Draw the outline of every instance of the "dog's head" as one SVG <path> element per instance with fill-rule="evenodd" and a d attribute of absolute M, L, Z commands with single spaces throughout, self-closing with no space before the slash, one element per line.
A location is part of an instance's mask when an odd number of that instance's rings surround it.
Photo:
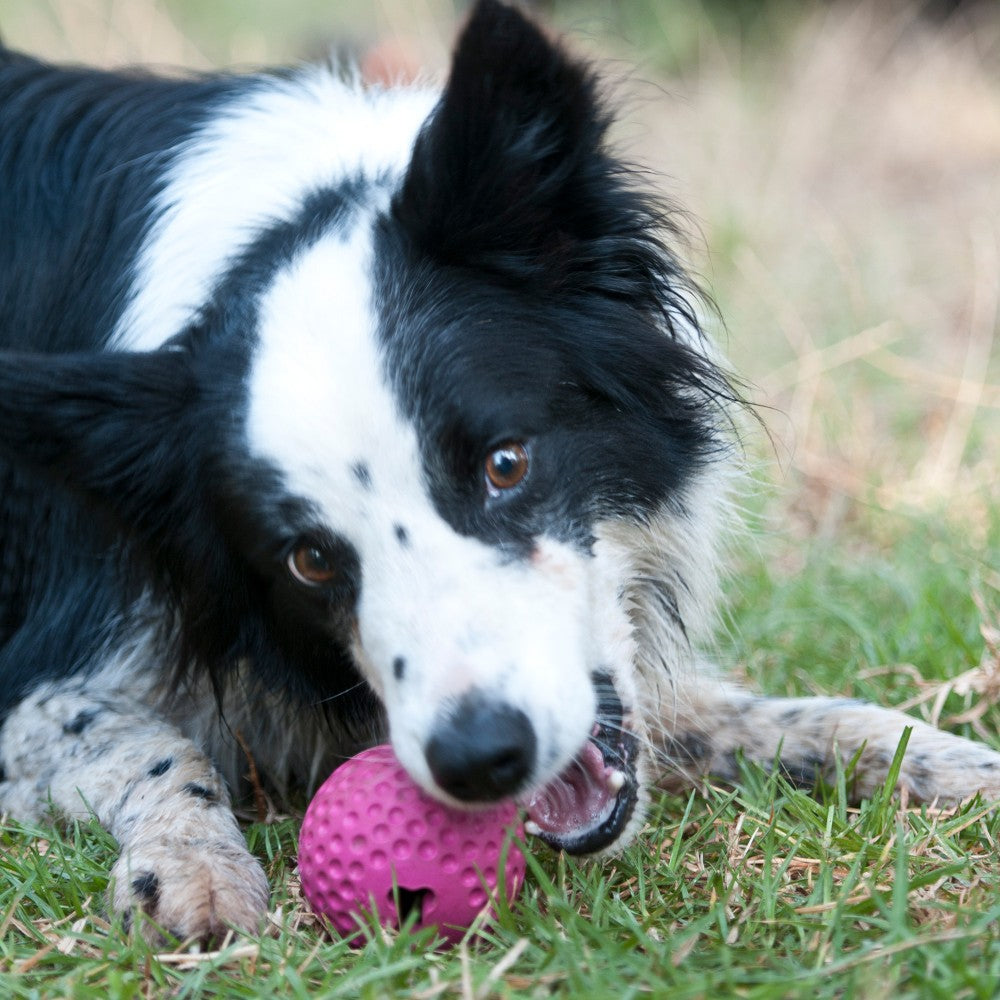
<path fill-rule="evenodd" d="M 392 175 L 359 173 L 320 187 L 240 246 L 190 326 L 157 351 L 7 360 L 0 410 L 10 446 L 110 509 L 133 546 L 161 574 L 180 613 L 184 654 L 220 673 L 238 658 L 344 721 L 375 711 L 370 691 L 384 708 L 394 749 L 417 782 L 445 800 L 471 804 L 518 796 L 543 837 L 572 851 L 595 851 L 617 842 L 635 818 L 659 672 L 680 664 L 711 555 L 703 486 L 720 452 L 719 405 L 727 387 L 699 342 L 689 288 L 663 240 L 667 218 L 605 144 L 608 125 L 592 76 L 513 10 L 488 1 L 477 6 L 458 44 L 448 85 L 414 139 L 405 168 Z"/>

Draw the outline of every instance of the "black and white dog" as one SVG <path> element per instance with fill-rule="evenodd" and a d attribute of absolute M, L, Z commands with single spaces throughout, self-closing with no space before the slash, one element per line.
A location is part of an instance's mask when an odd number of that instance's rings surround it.
<path fill-rule="evenodd" d="M 881 781 L 905 725 L 914 728 L 900 783 L 921 800 L 954 801 L 979 790 L 1000 794 L 1000 755 L 889 711 L 844 700 L 760 698 L 723 685 L 694 652 L 713 607 L 718 529 L 724 525 L 736 396 L 699 330 L 696 297 L 667 244 L 670 217 L 606 143 L 609 122 L 593 77 L 514 10 L 482 0 L 461 35 L 445 91 L 362 89 L 322 67 L 275 74 L 172 79 L 51 67 L 12 52 L 0 52 L 0 709 L 0 806 L 15 817 L 95 814 L 120 842 L 113 903 L 185 938 L 256 926 L 268 903 L 267 885 L 229 810 L 250 753 L 271 788 L 315 784 L 345 755 L 387 736 L 414 779 L 440 799 L 472 806 L 514 796 L 526 808 L 529 831 L 568 852 L 604 853 L 636 833 L 650 785 L 737 774 L 736 751 L 810 782 L 862 748 L 858 793 Z"/>

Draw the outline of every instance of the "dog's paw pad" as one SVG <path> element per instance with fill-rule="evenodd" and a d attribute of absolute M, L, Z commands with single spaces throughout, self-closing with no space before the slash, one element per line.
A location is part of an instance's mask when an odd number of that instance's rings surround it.
<path fill-rule="evenodd" d="M 179 940 L 220 941 L 232 930 L 252 934 L 259 931 L 266 911 L 269 895 L 266 879 L 259 863 L 245 848 L 229 843 L 178 843 L 165 839 L 134 846 L 117 861 L 112 872 L 114 909 L 123 913 L 127 927 L 135 926 L 150 942 L 160 944 L 166 934 Z M 143 913 L 147 919 L 135 920 L 136 913 Z"/>

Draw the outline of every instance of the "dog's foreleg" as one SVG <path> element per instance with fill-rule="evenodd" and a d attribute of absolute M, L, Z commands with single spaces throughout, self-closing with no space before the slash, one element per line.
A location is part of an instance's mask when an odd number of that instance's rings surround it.
<path fill-rule="evenodd" d="M 112 871 L 112 905 L 129 919 L 140 910 L 151 919 L 142 923 L 145 935 L 156 938 L 159 927 L 179 938 L 220 939 L 230 927 L 251 932 L 259 926 L 268 904 L 268 886 L 259 862 L 251 856 L 231 810 L 228 794 L 212 763 L 177 730 L 155 717 L 145 705 L 91 692 L 78 682 L 74 688 L 41 690 L 21 703 L 8 717 L 0 731 L 0 753 L 6 778 L 0 786 L 0 807 L 22 820 L 42 817 L 50 807 L 70 817 L 94 816 L 117 839 L 122 852 Z"/>
<path fill-rule="evenodd" d="M 905 729 L 911 730 L 896 787 L 912 801 L 951 805 L 980 792 L 988 798 L 1000 799 L 1000 752 L 943 731 L 903 713 L 854 700 L 822 697 L 782 698 L 759 697 L 720 683 L 706 683 L 684 692 L 664 713 L 663 786 L 676 787 L 706 776 L 733 783 L 739 780 L 739 756 L 769 769 L 777 761 L 784 772 L 794 783 L 811 787 L 818 777 L 830 782 L 835 778 L 838 759 L 842 767 L 858 756 L 851 787 L 854 796 L 863 799 L 884 783 Z"/>

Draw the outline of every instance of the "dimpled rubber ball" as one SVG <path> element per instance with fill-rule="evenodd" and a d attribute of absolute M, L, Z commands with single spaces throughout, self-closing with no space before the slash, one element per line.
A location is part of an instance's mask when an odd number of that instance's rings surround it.
<path fill-rule="evenodd" d="M 448 943 L 455 944 L 498 891 L 502 849 L 506 855 L 502 868 L 504 899 L 512 900 L 522 884 L 526 867 L 523 854 L 507 836 L 509 829 L 522 836 L 514 803 L 504 803 L 483 811 L 455 811 L 430 798 L 410 779 L 387 744 L 366 750 L 337 768 L 316 793 L 307 810 L 300 832 L 298 864 L 304 896 L 315 913 L 326 916 L 337 931 L 360 945 L 359 916 L 374 910 L 383 926 L 397 927 L 416 910 L 416 927 L 435 926 Z"/>

